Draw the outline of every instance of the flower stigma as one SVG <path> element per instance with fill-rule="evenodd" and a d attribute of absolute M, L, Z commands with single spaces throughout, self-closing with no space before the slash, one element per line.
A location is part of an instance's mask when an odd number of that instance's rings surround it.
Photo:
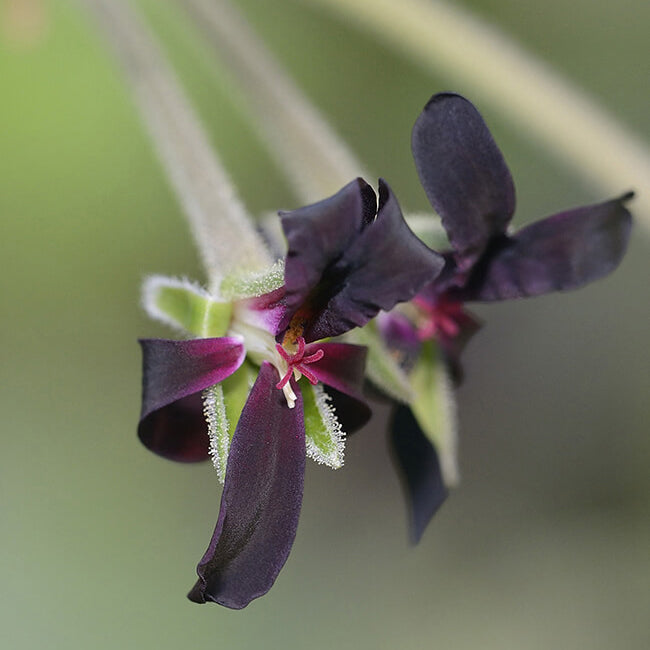
<path fill-rule="evenodd" d="M 305 341 L 303 337 L 299 337 L 297 341 L 297 350 L 293 353 L 289 351 L 281 344 L 276 344 L 276 349 L 278 353 L 286 363 L 287 369 L 275 388 L 282 389 L 286 397 L 289 408 L 294 408 L 296 397 L 290 385 L 290 378 L 293 375 L 297 382 L 303 375 L 313 385 L 317 384 L 318 380 L 306 366 L 323 358 L 324 354 L 323 350 L 319 349 L 312 354 L 305 356 Z"/>
<path fill-rule="evenodd" d="M 235 309 L 229 332 L 229 336 L 236 335 L 242 337 L 248 358 L 256 364 L 261 366 L 264 361 L 271 363 L 277 370 L 279 378 L 276 388 L 283 391 L 288 407 L 293 409 L 297 400 L 297 396 L 292 388 L 290 380 L 292 376 L 298 381 L 303 375 L 312 385 L 318 384 L 318 379 L 307 366 L 323 358 L 324 352 L 321 348 L 310 354 L 305 355 L 306 343 L 302 335 L 302 327 L 293 322 L 288 329 L 281 344 L 277 343 L 272 334 L 265 328 L 260 326 L 255 313 L 242 305 L 237 305 Z"/>

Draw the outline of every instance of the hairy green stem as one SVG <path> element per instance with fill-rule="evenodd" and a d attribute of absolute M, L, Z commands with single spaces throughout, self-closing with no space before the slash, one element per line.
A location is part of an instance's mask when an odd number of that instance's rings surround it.
<path fill-rule="evenodd" d="M 503 34 L 456 6 L 436 0 L 304 0 L 308 3 L 322 5 L 361 27 L 371 31 L 421 65 L 475 90 L 477 95 L 493 106 L 524 133 L 536 139 L 552 154 L 569 164 L 587 180 L 606 194 L 617 194 L 632 188 L 639 192 L 635 211 L 646 226 L 650 228 L 650 153 L 640 137 L 628 131 L 590 99 L 541 62 L 535 59 Z"/>
<path fill-rule="evenodd" d="M 215 284 L 220 277 L 239 269 L 246 270 L 262 268 L 271 264 L 270 256 L 218 158 L 210 145 L 207 137 L 174 75 L 145 25 L 123 0 L 82 0 L 98 20 L 108 41 L 122 64 L 144 121 L 168 176 L 186 215 L 211 283 Z"/>
<path fill-rule="evenodd" d="M 324 118 L 295 85 L 228 0 L 178 0 L 192 16 L 218 55 L 226 64 L 225 69 L 243 92 L 246 100 L 244 107 L 268 145 L 269 151 L 292 184 L 298 198 L 307 202 L 318 200 L 333 193 L 356 177 L 365 175 L 363 168 L 344 143 L 329 126 Z"/>

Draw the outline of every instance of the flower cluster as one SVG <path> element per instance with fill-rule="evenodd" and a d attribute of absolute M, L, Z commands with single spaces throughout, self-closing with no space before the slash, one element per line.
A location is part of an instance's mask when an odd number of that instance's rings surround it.
<path fill-rule="evenodd" d="M 359 178 L 328 199 L 280 216 L 288 247 L 282 285 L 272 289 L 271 280 L 251 284 L 272 290 L 228 303 L 182 282 L 153 278 L 145 290 L 145 305 L 151 314 L 203 337 L 186 340 L 143 340 L 143 402 L 138 436 L 149 449 L 172 460 L 197 461 L 211 454 L 224 485 L 217 524 L 209 546 L 197 569 L 199 579 L 188 596 L 195 602 L 213 601 L 238 610 L 269 590 L 287 558 L 295 536 L 302 499 L 306 453 L 334 467 L 342 465 L 343 426 L 347 432 L 365 423 L 370 413 L 361 395 L 366 349 L 360 346 L 325 340 L 364 325 L 381 310 L 390 311 L 396 303 L 411 299 L 443 266 L 442 258 L 424 245 L 408 228 L 390 188 L 380 180 L 378 206 L 374 190 Z M 201 395 L 210 439 L 202 422 Z"/>
<path fill-rule="evenodd" d="M 193 337 L 182 340 L 142 339 L 144 380 L 139 436 L 146 447 L 171 460 L 191 462 L 212 458 L 223 488 L 216 528 L 197 569 L 198 579 L 188 598 L 199 603 L 212 601 L 238 610 L 270 589 L 289 554 L 295 537 L 302 500 L 306 455 L 335 468 L 342 465 L 345 434 L 363 425 L 371 414 L 362 394 L 368 352 L 368 377 L 397 401 L 390 440 L 405 484 L 412 517 L 412 538 L 417 541 L 456 478 L 451 419 L 446 411 L 447 369 L 459 380 L 461 349 L 480 324 L 464 308 L 464 302 L 502 300 L 579 287 L 614 270 L 625 252 L 631 217 L 623 205 L 630 196 L 553 215 L 512 234 L 507 231 L 515 206 L 514 186 L 505 161 L 478 112 L 466 99 L 452 93 L 433 96 L 416 122 L 413 133 L 413 153 L 422 184 L 447 233 L 450 249 L 436 254 L 411 232 L 387 183 L 379 181 L 379 199 L 369 185 L 359 178 L 326 200 L 280 215 L 287 246 L 285 262 L 264 276 L 224 278 L 216 296 L 186 281 L 154 277 L 145 284 L 145 307 L 150 314 Z M 344 334 L 353 342 L 329 340 Z"/>

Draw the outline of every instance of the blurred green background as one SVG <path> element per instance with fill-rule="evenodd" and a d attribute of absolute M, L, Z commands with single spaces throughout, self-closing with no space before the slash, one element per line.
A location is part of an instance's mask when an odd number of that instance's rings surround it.
<path fill-rule="evenodd" d="M 384 410 L 379 409 L 370 426 L 349 440 L 345 468 L 336 472 L 309 463 L 301 523 L 294 549 L 272 592 L 239 613 L 185 600 L 216 520 L 220 493 L 211 466 L 179 466 L 153 456 L 140 446 L 135 434 L 140 394 L 139 336 L 169 335 L 138 308 L 141 279 L 153 272 L 202 277 L 189 234 L 112 57 L 88 17 L 72 1 L 6 2 L 0 4 L 0 296 L 2 450 L 0 457 L 0 648 L 135 648 L 393 648 L 598 649 L 650 647 L 650 472 L 648 232 L 637 226 L 627 259 L 613 276 L 579 292 L 475 309 L 487 324 L 466 351 L 467 381 L 459 392 L 462 481 L 416 549 L 407 544 L 405 511 L 385 445 Z M 264 39 L 373 172 L 388 178 L 406 209 L 427 208 L 408 150 L 411 125 L 429 96 L 439 90 L 473 91 L 419 70 L 374 39 L 297 0 L 239 0 L 238 4 Z M 465 5 L 503 29 L 591 94 L 648 142 L 650 133 L 648 102 L 650 5 L 643 0 L 595 1 L 466 0 Z M 296 207 L 296 201 L 256 139 L 205 46 L 173 3 L 148 0 L 140 4 L 164 42 L 248 206 L 255 212 Z M 607 198 L 513 130 L 496 112 L 481 106 L 517 182 L 519 224 L 565 207 Z"/>

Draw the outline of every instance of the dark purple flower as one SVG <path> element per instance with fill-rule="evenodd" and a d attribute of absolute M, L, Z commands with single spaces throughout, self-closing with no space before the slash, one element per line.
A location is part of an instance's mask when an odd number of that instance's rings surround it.
<path fill-rule="evenodd" d="M 578 288 L 606 275 L 617 267 L 625 252 L 631 228 L 631 215 L 625 207 L 631 193 L 603 203 L 567 210 L 536 222 L 513 233 L 507 231 L 515 208 L 515 193 L 513 181 L 504 159 L 481 116 L 469 101 L 457 94 L 444 93 L 433 96 L 415 123 L 412 136 L 412 149 L 418 174 L 431 204 L 440 216 L 451 246 L 444 256 L 445 266 L 442 272 L 423 289 L 403 312 L 382 317 L 381 328 L 387 341 L 396 349 L 408 350 L 408 364 L 416 363 L 419 347 L 426 341 L 435 341 L 443 351 L 452 374 L 460 380 L 459 356 L 466 342 L 479 326 L 478 321 L 463 309 L 464 302 L 504 300 Z M 419 511 L 421 502 L 410 489 L 410 498 L 416 521 L 414 537 L 418 539 L 435 509 L 427 505 L 426 517 Z M 432 445 L 418 427 L 407 426 L 402 429 L 414 446 Z M 400 471 L 405 475 L 407 484 L 413 483 L 412 472 L 406 463 L 400 462 Z M 431 464 L 432 471 L 440 471 L 435 464 Z"/>
<path fill-rule="evenodd" d="M 514 185 L 504 159 L 479 113 L 469 101 L 459 95 L 444 93 L 433 96 L 415 123 L 412 138 L 412 148 L 418 174 L 431 204 L 440 216 L 452 248 L 445 256 L 445 270 L 420 294 L 419 301 L 431 305 L 442 300 L 448 306 L 469 301 L 490 301 L 539 295 L 545 293 L 579 288 L 608 274 L 618 266 L 626 250 L 631 226 L 631 216 L 624 204 L 632 197 L 631 193 L 603 203 L 567 210 L 536 222 L 512 234 L 506 231 L 516 207 Z M 434 319 L 443 327 L 442 319 Z"/>
<path fill-rule="evenodd" d="M 223 336 L 182 341 L 141 340 L 144 358 L 143 406 L 139 430 L 140 439 L 149 449 L 172 460 L 195 461 L 219 454 L 220 441 L 208 440 L 208 428 L 217 427 L 229 414 L 223 397 L 234 374 L 255 364 L 260 369 L 243 407 L 230 443 L 219 516 L 210 544 L 197 569 L 199 578 L 188 597 L 195 602 L 213 601 L 238 610 L 269 590 L 287 558 L 295 536 L 302 499 L 306 451 L 318 458 L 318 435 L 306 436 L 306 409 L 315 414 L 334 437 L 341 435 L 341 425 L 329 402 L 332 396 L 318 388 L 322 382 L 337 401 L 341 398 L 352 416 L 342 424 L 361 427 L 370 414 L 361 396 L 366 348 L 345 343 L 320 341 L 365 324 L 381 310 L 391 310 L 397 302 L 410 300 L 442 268 L 443 260 L 415 237 L 404 221 L 398 205 L 388 186 L 380 180 L 378 206 L 373 190 L 359 178 L 331 198 L 280 216 L 288 244 L 283 286 L 260 296 L 234 301 Z M 210 299 L 198 291 L 184 301 L 179 313 L 186 314 L 188 304 L 210 305 Z M 201 391 L 207 391 L 204 405 L 209 426 L 201 425 L 198 416 Z M 182 289 L 181 283 L 166 283 L 170 291 Z M 156 316 L 162 308 L 158 303 L 149 310 Z M 189 323 L 206 320 L 183 316 Z"/>
<path fill-rule="evenodd" d="M 285 283 L 287 312 L 280 325 L 281 330 L 297 327 L 307 341 L 339 335 L 355 327 L 362 327 L 381 310 L 390 311 L 397 303 L 410 299 L 432 277 L 438 276 L 444 262 L 413 235 L 403 218 L 398 203 L 387 184 L 379 179 L 379 205 L 371 187 L 359 178 L 332 197 L 318 203 L 282 215 L 282 225 L 288 244 L 285 272 Z"/>

